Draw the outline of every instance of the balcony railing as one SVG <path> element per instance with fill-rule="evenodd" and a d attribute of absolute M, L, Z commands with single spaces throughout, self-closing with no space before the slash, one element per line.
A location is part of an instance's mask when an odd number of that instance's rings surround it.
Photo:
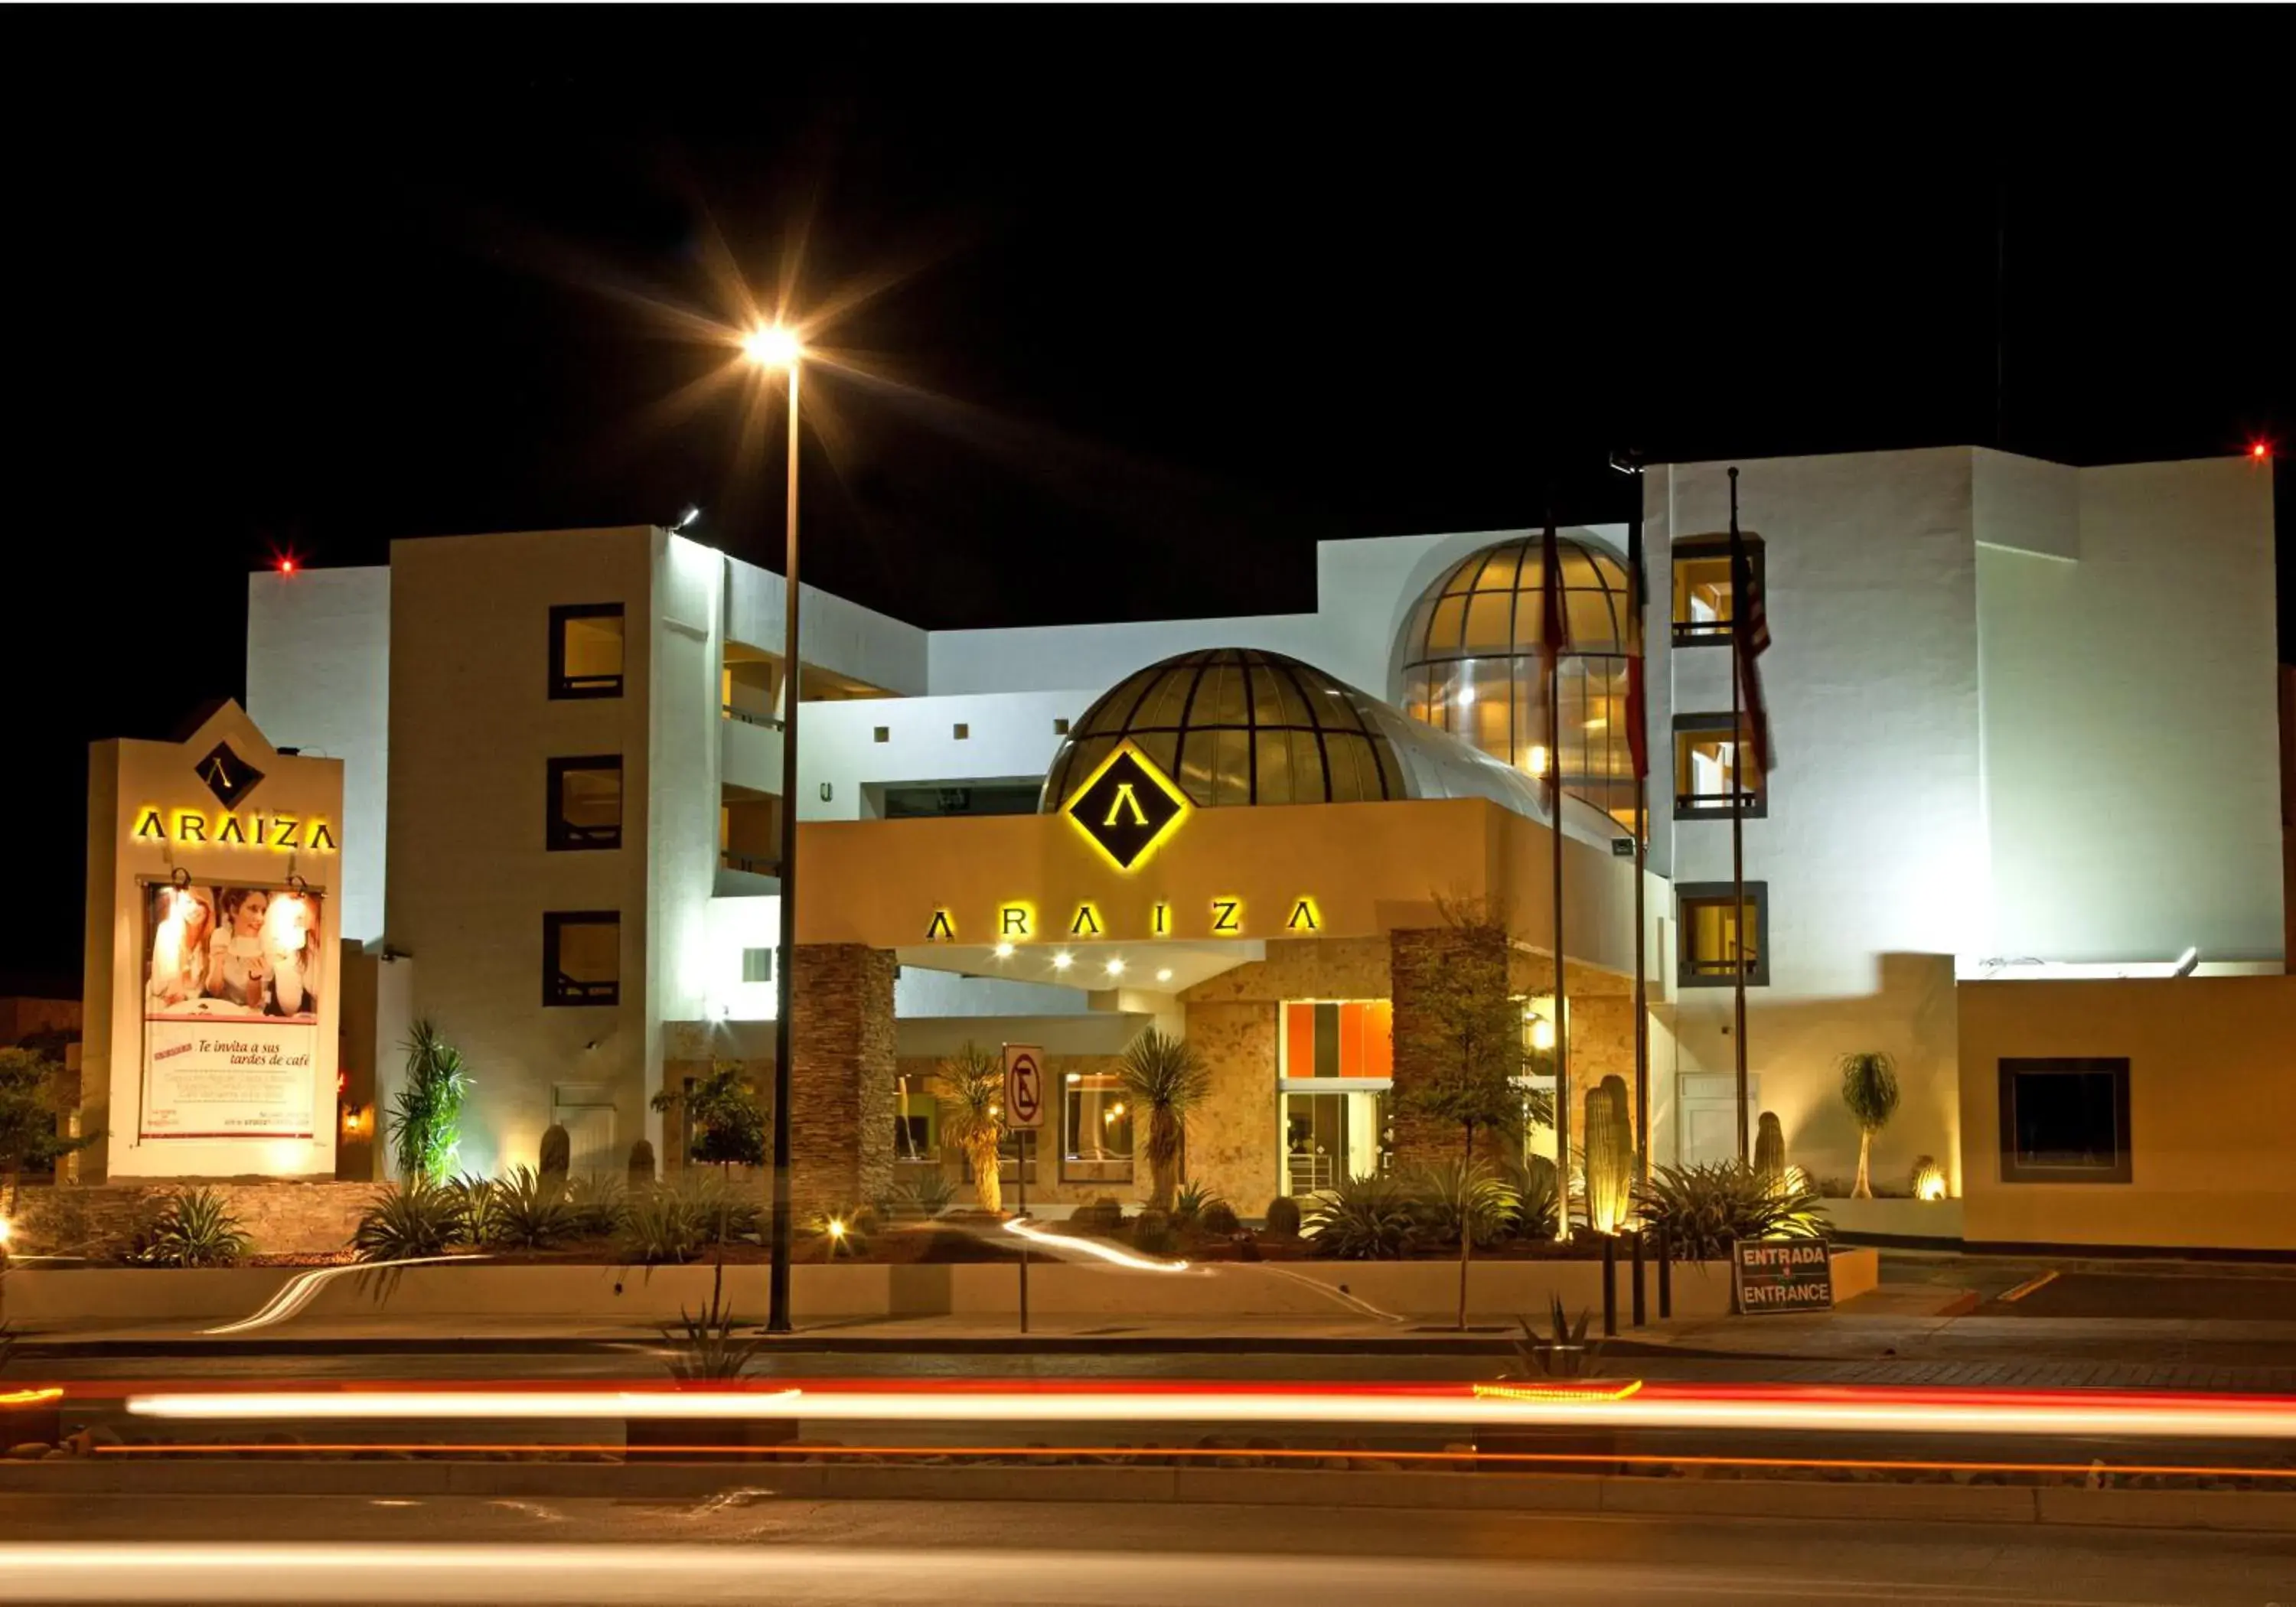
<path fill-rule="evenodd" d="M 729 849 L 721 849 L 720 865 L 725 868 L 766 876 L 778 876 L 779 862 L 777 858 Z"/>
<path fill-rule="evenodd" d="M 783 729 L 783 723 L 778 717 L 756 713 L 740 709 L 731 704 L 721 703 L 721 717 L 771 730 L 778 731 Z"/>

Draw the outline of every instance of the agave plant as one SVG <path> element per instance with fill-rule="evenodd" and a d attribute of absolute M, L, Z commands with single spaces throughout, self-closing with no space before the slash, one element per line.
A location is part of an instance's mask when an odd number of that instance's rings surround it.
<path fill-rule="evenodd" d="M 520 1165 L 508 1177 L 492 1185 L 490 1193 L 490 1242 L 529 1249 L 543 1248 L 568 1236 L 573 1231 L 574 1218 L 564 1178 Z"/>
<path fill-rule="evenodd" d="M 680 1178 L 677 1191 L 685 1200 L 709 1243 L 722 1244 L 758 1234 L 764 1209 L 761 1201 L 746 1193 L 741 1184 L 719 1170 L 704 1171 L 690 1171 Z"/>
<path fill-rule="evenodd" d="M 940 1127 L 944 1139 L 959 1148 L 972 1170 L 978 1209 L 993 1213 L 1001 1209 L 1000 1152 L 1005 1131 L 1003 1110 L 1004 1070 L 1001 1057 L 968 1041 L 951 1057 L 941 1062 L 937 1072 L 943 1089 Z"/>
<path fill-rule="evenodd" d="M 405 1080 L 394 1100 L 389 1131 L 394 1165 L 403 1179 L 422 1177 L 437 1182 L 451 1175 L 459 1150 L 463 1113 L 471 1083 L 460 1053 L 440 1037 L 430 1021 L 417 1021 L 406 1044 Z"/>
<path fill-rule="evenodd" d="M 496 1242 L 499 1233 L 499 1184 L 475 1173 L 463 1173 L 445 1185 L 445 1190 L 456 1203 L 459 1217 L 457 1236 L 461 1241 L 476 1246 Z"/>
<path fill-rule="evenodd" d="M 1710 1259 L 1727 1256 L 1732 1240 L 1772 1237 L 1812 1237 L 1822 1232 L 1824 1221 L 1816 1195 L 1802 1182 L 1775 1180 L 1745 1162 L 1732 1160 L 1683 1167 L 1660 1165 L 1636 1191 L 1636 1201 L 1646 1228 L 1664 1233 L 1677 1259 Z"/>
<path fill-rule="evenodd" d="M 1567 1320 L 1560 1298 L 1551 1296 L 1551 1334 L 1541 1335 L 1522 1316 L 1516 1316 L 1524 1336 L 1514 1343 L 1518 1366 L 1512 1375 L 1526 1379 L 1587 1377 L 1596 1372 L 1604 1341 L 1599 1339 L 1590 1345 L 1587 1341 L 1591 1313 L 1584 1308 L 1575 1324 Z"/>
<path fill-rule="evenodd" d="M 1181 1037 L 1163 1035 L 1152 1028 L 1143 1033 L 1124 1051 L 1117 1078 L 1135 1111 L 1146 1113 L 1146 1137 L 1141 1152 L 1152 1173 L 1150 1207 L 1177 1215 L 1176 1201 L 1177 1171 L 1184 1143 L 1186 1115 L 1209 1095 L 1212 1074 L 1200 1054 Z"/>
<path fill-rule="evenodd" d="M 956 1193 L 955 1185 L 943 1174 L 936 1171 L 923 1174 L 906 1184 L 900 1191 L 906 1206 L 914 1209 L 929 1218 L 938 1216 L 954 1203 Z"/>
<path fill-rule="evenodd" d="M 1226 1201 L 1208 1185 L 1201 1182 L 1189 1181 L 1177 1188 L 1168 1214 L 1175 1224 L 1198 1224 L 1217 1207 L 1226 1207 Z"/>
<path fill-rule="evenodd" d="M 608 1175 L 590 1173 L 570 1183 L 566 1195 L 570 1234 L 578 1236 L 594 1238 L 611 1234 L 619 1224 L 624 1191 L 620 1181 Z"/>
<path fill-rule="evenodd" d="M 1311 1240 L 1316 1254 L 1343 1259 L 1399 1259 L 1406 1250 L 1417 1220 L 1411 1199 L 1393 1179 L 1377 1174 L 1347 1179 L 1333 1189 L 1313 1196 L 1303 1218 L 1303 1233 Z"/>
<path fill-rule="evenodd" d="M 678 1190 L 659 1188 L 630 1195 L 625 1202 L 620 1219 L 620 1251 L 630 1260 L 649 1265 L 684 1263 L 698 1257 L 709 1242 L 709 1228 L 693 1199 Z"/>
<path fill-rule="evenodd" d="M 1431 1243 L 1455 1247 L 1459 1242 L 1463 1219 L 1471 1226 L 1473 1246 L 1488 1250 L 1504 1241 L 1513 1226 L 1521 1199 L 1511 1180 L 1483 1163 L 1452 1160 L 1411 1168 L 1398 1179 L 1411 1202 L 1419 1230 Z"/>
<path fill-rule="evenodd" d="M 1544 1242 L 1554 1238 L 1557 1224 L 1556 1174 L 1553 1162 L 1543 1157 L 1529 1156 L 1507 1162 L 1504 1171 L 1505 1183 L 1517 1200 L 1511 1226 L 1516 1238 Z"/>
<path fill-rule="evenodd" d="M 757 1339 L 737 1340 L 733 1335 L 734 1319 L 722 1300 L 723 1260 L 714 1267 L 711 1300 L 700 1314 L 690 1313 L 681 1307 L 680 1333 L 666 1326 L 660 1330 L 672 1352 L 666 1364 L 673 1378 L 684 1382 L 730 1381 L 742 1376 L 753 1363 L 763 1341 Z"/>
<path fill-rule="evenodd" d="M 130 1258 L 147 1265 L 179 1268 L 227 1267 L 242 1260 L 252 1248 L 252 1239 L 242 1230 L 222 1195 L 213 1188 L 202 1187 L 174 1193 L 143 1232 Z"/>
<path fill-rule="evenodd" d="M 383 1185 L 359 1220 L 351 1242 L 360 1259 L 377 1263 L 441 1256 L 461 1237 L 466 1204 L 457 1193 L 417 1175 L 404 1183 Z"/>

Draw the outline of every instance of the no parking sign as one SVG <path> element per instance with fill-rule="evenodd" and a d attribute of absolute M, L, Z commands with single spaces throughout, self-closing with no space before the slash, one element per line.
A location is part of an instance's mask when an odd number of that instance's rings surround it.
<path fill-rule="evenodd" d="M 1038 1046 L 1007 1045 L 1004 1046 L 1004 1117 L 1007 1128 L 1017 1131 L 1037 1131 L 1043 1126 L 1045 1100 L 1041 1070 L 1042 1051 Z"/>

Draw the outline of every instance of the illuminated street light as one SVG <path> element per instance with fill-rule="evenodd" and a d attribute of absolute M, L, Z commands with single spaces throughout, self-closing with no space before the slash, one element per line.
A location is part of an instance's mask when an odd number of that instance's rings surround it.
<path fill-rule="evenodd" d="M 795 333 L 779 324 L 760 327 L 743 339 L 742 346 L 745 357 L 760 366 L 770 368 L 794 368 L 804 356 L 802 345 Z"/>

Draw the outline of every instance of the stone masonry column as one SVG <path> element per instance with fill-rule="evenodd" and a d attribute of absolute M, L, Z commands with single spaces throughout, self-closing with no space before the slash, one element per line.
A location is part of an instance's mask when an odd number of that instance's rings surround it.
<path fill-rule="evenodd" d="M 861 944 L 799 945 L 791 980 L 791 1194 L 800 1222 L 810 1212 L 870 1202 L 889 1193 L 892 1185 L 895 1086 L 894 954 Z"/>
<path fill-rule="evenodd" d="M 1409 1092 L 1436 1074 L 1426 1039 L 1431 1034 L 1428 997 L 1435 989 L 1486 988 L 1502 1000 L 1509 996 L 1509 951 L 1504 932 L 1495 929 L 1466 931 L 1447 927 L 1396 931 L 1390 934 L 1390 973 L 1394 1047 L 1391 1108 L 1398 1166 L 1457 1160 L 1462 1156 L 1460 1129 L 1413 1113 Z M 1477 1159 L 1496 1160 L 1497 1152 L 1478 1134 Z"/>

